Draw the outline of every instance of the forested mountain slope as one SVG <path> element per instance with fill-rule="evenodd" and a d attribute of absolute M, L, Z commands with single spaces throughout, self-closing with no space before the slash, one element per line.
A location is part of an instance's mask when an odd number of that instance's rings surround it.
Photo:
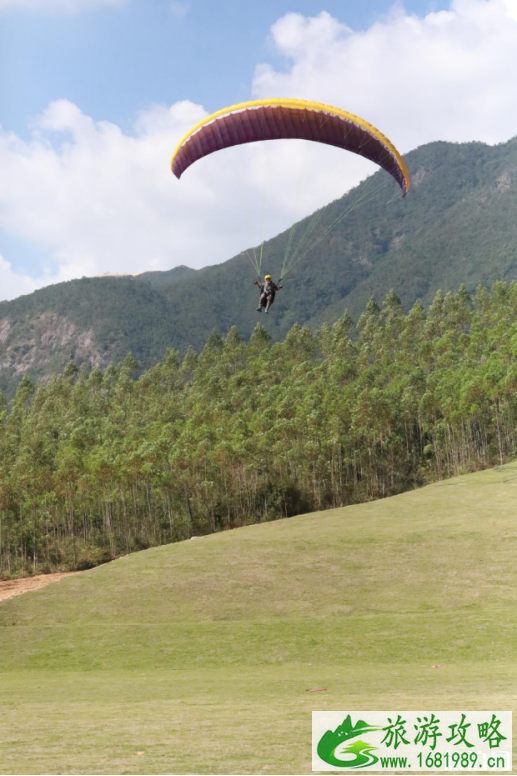
<path fill-rule="evenodd" d="M 517 278 L 517 137 L 507 143 L 492 147 L 479 143 L 457 144 L 435 142 L 414 150 L 406 158 L 413 184 L 406 199 L 400 198 L 386 173 L 381 172 L 326 208 L 314 234 L 315 239 L 368 188 L 386 181 L 386 187 L 341 222 L 320 241 L 289 277 L 266 324 L 274 340 L 281 340 L 295 321 L 311 326 L 338 319 L 346 307 L 356 317 L 372 294 L 381 299 L 393 286 L 407 309 L 418 297 L 427 303 L 438 289 L 457 289 L 463 282 L 470 291 L 478 284 Z M 245 337 L 249 337 L 256 322 L 256 292 L 250 267 L 242 254 L 222 264 L 197 271 L 184 267 L 132 277 L 85 278 L 52 286 L 13 301 L 0 303 L 0 387 L 10 394 L 24 372 L 43 379 L 72 359 L 79 365 L 83 360 L 102 367 L 132 351 L 143 370 L 161 358 L 167 345 L 184 352 L 189 344 L 201 349 L 212 327 L 224 334 L 234 323 Z M 264 245 L 264 267 L 278 277 L 290 233 L 285 232 Z"/>
<path fill-rule="evenodd" d="M 264 327 L 258 325 L 246 345 L 233 327 L 224 339 L 212 332 L 199 357 L 190 349 L 183 359 L 170 349 L 161 362 L 134 380 L 136 363 L 129 355 L 120 366 L 85 373 L 69 363 L 64 373 L 37 387 L 24 377 L 8 412 L 0 399 L 0 576 L 83 568 L 137 549 L 310 511 L 391 496 L 446 476 L 502 463 L 517 456 L 517 284 L 496 283 L 490 292 L 481 286 L 472 299 L 463 287 L 459 293 L 437 294 L 427 311 L 419 301 L 405 315 L 394 292 L 388 294 L 381 310 L 370 300 L 355 329 L 349 315 L 315 332 L 295 324 L 282 343 L 272 344 Z"/>

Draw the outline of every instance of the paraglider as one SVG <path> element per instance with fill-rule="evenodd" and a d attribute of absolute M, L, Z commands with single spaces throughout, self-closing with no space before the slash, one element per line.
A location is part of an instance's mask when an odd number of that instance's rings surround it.
<path fill-rule="evenodd" d="M 222 149 L 251 142 L 280 139 L 302 139 L 330 145 L 355 153 L 372 161 L 390 173 L 400 186 L 405 197 L 409 187 L 409 176 L 405 163 L 396 148 L 380 131 L 364 120 L 343 110 L 320 103 L 294 99 L 275 99 L 250 101 L 225 108 L 201 120 L 184 135 L 173 154 L 171 161 L 172 172 L 179 179 L 186 169 L 199 159 Z"/>
<path fill-rule="evenodd" d="M 264 279 L 264 283 L 261 283 L 259 278 L 255 283 L 260 290 L 259 306 L 257 307 L 257 311 L 261 313 L 263 308 L 266 314 L 267 314 L 274 301 L 276 292 L 282 289 L 282 287 L 275 284 L 272 280 L 271 275 L 267 274 Z"/>
<path fill-rule="evenodd" d="M 410 184 L 408 170 L 398 150 L 381 132 L 365 120 L 346 111 L 321 103 L 295 99 L 272 98 L 245 102 L 222 109 L 200 121 L 184 135 L 172 155 L 171 169 L 178 180 L 191 165 L 210 154 L 238 145 L 269 140 L 302 139 L 332 146 L 356 154 L 372 161 L 388 173 L 397 182 L 405 198 Z M 357 207 L 377 195 L 378 190 L 372 194 L 368 189 L 368 196 L 362 191 L 353 206 L 336 218 L 313 240 L 312 235 L 326 209 L 318 210 L 311 218 L 297 246 L 293 241 L 296 224 L 291 229 L 280 274 L 283 278 L 332 228 Z M 265 307 L 267 313 L 280 286 L 273 284 L 269 293 L 263 290 L 269 286 L 266 275 L 266 284 L 257 283 L 261 289 L 261 301 L 258 309 Z M 244 251 L 259 278 L 261 273 L 262 247 L 259 258 Z"/>

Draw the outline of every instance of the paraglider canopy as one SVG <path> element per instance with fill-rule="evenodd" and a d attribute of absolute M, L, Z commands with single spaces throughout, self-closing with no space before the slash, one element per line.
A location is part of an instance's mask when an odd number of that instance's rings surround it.
<path fill-rule="evenodd" d="M 343 110 L 320 103 L 294 99 L 255 100 L 231 106 L 212 114 L 191 128 L 180 141 L 172 157 L 171 168 L 178 180 L 185 170 L 199 159 L 222 149 L 242 144 L 266 140 L 285 139 L 303 139 L 334 146 L 357 154 L 377 164 L 385 170 L 397 181 L 405 197 L 409 187 L 409 176 L 405 163 L 396 148 L 380 131 L 364 120 Z"/>

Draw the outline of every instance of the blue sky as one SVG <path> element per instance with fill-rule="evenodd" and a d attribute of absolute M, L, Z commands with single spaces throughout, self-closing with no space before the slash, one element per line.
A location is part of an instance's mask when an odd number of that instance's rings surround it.
<path fill-rule="evenodd" d="M 269 42 L 269 31 L 274 22 L 290 11 L 313 17 L 324 10 L 356 30 L 365 29 L 389 11 L 394 3 L 383 0 L 264 0 L 196 0 L 173 3 L 169 0 L 130 0 L 125 6 L 97 7 L 75 14 L 53 11 L 37 13 L 30 9 L 5 9 L 1 19 L 2 71 L 8 74 L 0 89 L 0 120 L 4 128 L 26 137 L 31 119 L 43 111 L 50 101 L 65 98 L 80 106 L 83 111 L 97 120 L 108 120 L 128 129 L 137 112 L 154 103 L 170 104 L 187 98 L 203 105 L 211 112 L 222 106 L 249 98 L 251 81 L 257 63 L 267 61 L 281 68 L 283 63 Z M 447 7 L 447 1 L 407 0 L 404 4 L 407 11 L 422 15 L 428 11 Z"/>
<path fill-rule="evenodd" d="M 310 0 L 4 0 L 0 0 L 0 180 L 0 301 L 51 283 L 85 275 L 167 269 L 180 264 L 198 267 L 223 261 L 333 200 L 373 172 L 371 164 L 351 154 L 338 154 L 316 144 L 256 144 L 205 159 L 178 182 L 170 175 L 168 160 L 181 135 L 202 117 L 222 107 L 254 97 L 297 96 L 343 107 L 377 125 L 403 153 L 432 140 L 502 142 L 517 133 L 517 79 L 513 76 L 517 41 L 517 0 Z M 252 213 L 270 196 L 269 219 L 265 233 L 250 232 L 239 204 L 244 193 Z"/>

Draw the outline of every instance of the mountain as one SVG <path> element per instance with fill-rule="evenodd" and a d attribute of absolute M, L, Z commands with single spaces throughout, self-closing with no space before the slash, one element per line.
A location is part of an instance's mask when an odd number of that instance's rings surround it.
<path fill-rule="evenodd" d="M 176 283 L 176 282 L 190 278 L 196 277 L 199 271 L 183 265 L 180 265 L 170 270 L 164 271 L 151 271 L 139 274 L 138 277 L 146 281 L 150 284 L 156 287 Z"/>
<path fill-rule="evenodd" d="M 457 289 L 462 282 L 469 290 L 478 285 L 517 278 L 517 138 L 496 146 L 474 143 L 456 144 L 436 141 L 416 149 L 406 157 L 412 183 L 408 196 L 402 200 L 386 173 L 380 171 L 324 209 L 311 238 L 315 246 L 298 263 L 278 297 L 266 325 L 274 339 L 281 340 L 295 322 L 311 326 L 337 319 L 346 307 L 356 317 L 372 294 L 381 300 L 393 286 L 407 309 L 418 298 L 428 303 L 438 289 Z M 198 270 L 180 266 L 166 272 L 147 272 L 137 276 L 85 278 L 51 286 L 10 302 L 0 303 L 0 388 L 10 394 L 24 373 L 44 379 L 72 358 L 78 365 L 84 361 L 102 367 L 132 351 L 142 370 L 159 360 L 168 346 L 184 352 L 189 345 L 202 348 L 212 327 L 224 333 L 234 324 L 248 338 L 257 321 L 255 278 L 243 253 L 224 263 Z M 289 229 L 264 245 L 264 268 L 278 277 L 289 240 Z M 312 222 L 310 216 L 297 225 L 297 235 L 302 235 Z M 364 198 L 364 203 L 329 229 L 348 210 Z"/>

